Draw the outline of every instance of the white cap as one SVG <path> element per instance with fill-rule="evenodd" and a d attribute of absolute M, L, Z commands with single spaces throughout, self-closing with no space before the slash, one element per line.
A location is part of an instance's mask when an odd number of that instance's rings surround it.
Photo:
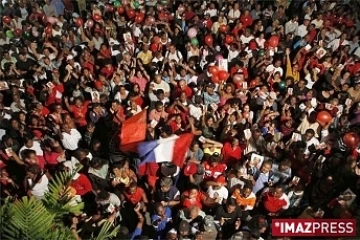
<path fill-rule="evenodd" d="M 78 13 L 74 12 L 72 15 L 73 18 L 77 18 L 80 17 Z"/>
<path fill-rule="evenodd" d="M 304 20 L 311 20 L 311 18 L 307 13 L 304 17 Z"/>
<path fill-rule="evenodd" d="M 73 60 L 74 58 L 74 56 L 72 55 L 68 55 L 66 59 L 66 61 Z"/>
<path fill-rule="evenodd" d="M 277 96 L 275 92 L 270 92 L 269 96 L 270 96 L 271 99 L 276 100 L 277 98 Z"/>

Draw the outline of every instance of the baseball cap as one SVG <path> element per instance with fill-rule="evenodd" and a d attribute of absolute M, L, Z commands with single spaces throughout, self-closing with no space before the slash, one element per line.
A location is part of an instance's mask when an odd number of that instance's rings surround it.
<path fill-rule="evenodd" d="M 188 163 L 184 169 L 184 175 L 187 176 L 192 175 L 196 173 L 198 168 L 196 163 Z"/>
<path fill-rule="evenodd" d="M 225 184 L 226 182 L 226 178 L 224 176 L 220 176 L 216 178 L 216 183 L 218 183 Z"/>

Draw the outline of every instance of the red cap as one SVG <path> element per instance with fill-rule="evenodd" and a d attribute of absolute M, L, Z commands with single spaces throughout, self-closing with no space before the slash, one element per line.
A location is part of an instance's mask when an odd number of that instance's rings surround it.
<path fill-rule="evenodd" d="M 226 182 L 226 178 L 224 176 L 220 176 L 216 178 L 216 183 L 218 183 L 225 184 Z"/>
<path fill-rule="evenodd" d="M 96 89 L 101 89 L 103 85 L 101 81 L 96 81 L 94 84 Z"/>
<path fill-rule="evenodd" d="M 188 163 L 184 169 L 184 175 L 187 176 L 195 174 L 197 171 L 197 164 L 195 163 L 189 163 L 189 165 Z"/>

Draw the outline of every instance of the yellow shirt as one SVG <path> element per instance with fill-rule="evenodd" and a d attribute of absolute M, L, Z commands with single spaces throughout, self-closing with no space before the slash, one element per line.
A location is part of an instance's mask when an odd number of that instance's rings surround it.
<path fill-rule="evenodd" d="M 356 102 L 360 101 L 360 91 L 355 90 L 354 87 L 352 87 L 348 89 L 348 92 L 351 98 L 354 102 Z"/>
<path fill-rule="evenodd" d="M 204 154 L 214 155 L 212 154 L 217 153 L 220 155 L 221 153 L 221 148 L 215 148 L 209 149 L 211 148 L 205 148 L 204 150 Z"/>
<path fill-rule="evenodd" d="M 152 59 L 152 53 L 151 51 L 147 51 L 146 53 L 142 51 L 138 53 L 137 58 L 141 59 L 143 64 L 146 65 L 150 63 Z"/>
<path fill-rule="evenodd" d="M 292 77 L 294 78 L 294 82 L 297 83 L 300 79 L 300 75 L 298 71 L 293 71 L 289 57 L 287 58 L 286 71 L 286 77 Z"/>

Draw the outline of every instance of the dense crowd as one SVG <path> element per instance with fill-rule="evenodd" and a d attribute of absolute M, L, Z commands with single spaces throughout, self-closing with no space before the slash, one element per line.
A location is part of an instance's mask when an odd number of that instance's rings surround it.
<path fill-rule="evenodd" d="M 89 239 L 107 219 L 121 226 L 116 239 L 252 239 L 276 239 L 271 234 L 271 221 L 275 218 L 357 218 L 360 184 L 359 146 L 360 122 L 360 23 L 356 1 L 254 1 L 210 1 L 184 0 L 94 1 L 48 0 L 43 1 L 5 0 L 1 4 L 0 45 L 0 164 L 1 201 L 8 197 L 14 201 L 24 196 L 44 199 L 50 183 L 59 172 L 73 173 L 70 192 L 75 204 L 85 203 L 82 215 L 75 216 L 69 226 L 76 239 Z"/>

